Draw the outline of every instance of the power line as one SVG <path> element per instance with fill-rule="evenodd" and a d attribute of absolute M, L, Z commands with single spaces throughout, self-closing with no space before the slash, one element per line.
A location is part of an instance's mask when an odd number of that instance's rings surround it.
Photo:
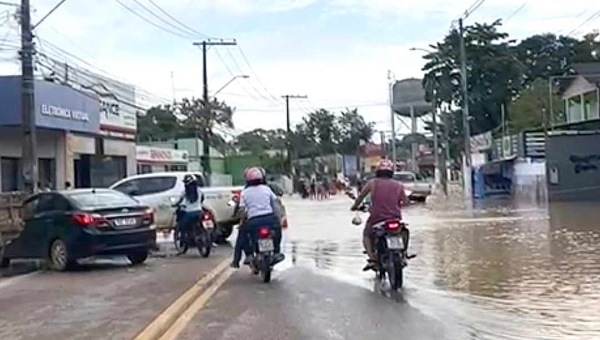
<path fill-rule="evenodd" d="M 264 86 L 264 85 L 254 70 L 245 54 L 240 45 L 238 45 L 238 49 L 243 59 L 248 66 L 253 75 L 256 79 L 257 81 L 267 93 L 271 98 L 278 102 L 280 101 Z"/>
<path fill-rule="evenodd" d="M 215 54 L 216 52 L 217 56 L 221 62 L 225 67 L 230 75 L 233 77 L 237 76 L 235 74 L 227 64 L 219 52 L 218 49 L 215 49 Z M 254 95 L 241 83 L 239 83 L 239 85 L 249 97 L 256 101 L 260 101 L 261 100 Z"/>
<path fill-rule="evenodd" d="M 191 34 L 187 31 L 173 24 L 169 21 L 160 16 L 143 4 L 138 0 L 133 0 L 136 4 L 142 8 L 151 15 L 160 21 L 164 23 L 170 27 L 176 30 L 177 32 L 190 37 L 190 38 L 195 37 L 196 37 L 196 33 Z M 205 35 L 199 34 L 203 37 Z"/>
<path fill-rule="evenodd" d="M 529 1 L 526 1 L 505 19 L 504 22 L 505 23 L 507 22 L 515 16 L 522 10 L 526 7 Z"/>
<path fill-rule="evenodd" d="M 264 95 L 249 81 L 248 82 L 248 83 L 257 94 L 262 98 L 268 102 L 270 102 L 273 100 L 268 97 Z M 243 74 L 244 73 L 243 71 L 235 59 L 233 55 L 229 49 L 227 49 L 227 53 L 228 53 L 231 59 L 238 70 L 240 72 Z M 275 102 L 278 104 L 279 104 L 277 101 Z"/>
<path fill-rule="evenodd" d="M 179 37 L 187 40 L 191 37 L 188 34 L 187 36 L 171 30 L 162 26 L 143 16 L 133 9 L 125 4 L 120 0 L 113 0 L 115 1 L 132 14 L 151 25 L 163 31 Z"/>
<path fill-rule="evenodd" d="M 168 17 L 177 23 L 191 32 L 200 36 L 202 36 L 206 38 L 210 38 L 208 36 L 196 30 L 185 24 L 173 16 L 161 7 L 158 5 L 152 0 L 148 0 L 149 2 L 161 12 Z"/>
<path fill-rule="evenodd" d="M 572 34 L 576 32 L 582 27 L 587 24 L 596 20 L 600 17 L 600 10 L 598 10 L 589 17 L 578 26 L 567 34 L 567 36 L 571 36 Z"/>

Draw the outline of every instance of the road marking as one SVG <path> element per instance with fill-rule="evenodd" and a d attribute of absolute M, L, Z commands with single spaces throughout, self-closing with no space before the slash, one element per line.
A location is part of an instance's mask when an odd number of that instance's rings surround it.
<path fill-rule="evenodd" d="M 230 261 L 228 257 L 216 267 L 198 281 L 190 288 L 170 305 L 157 317 L 140 332 L 133 340 L 157 340 L 174 324 L 177 318 L 179 318 L 202 293 L 208 284 L 220 274 L 228 268 Z"/>
<path fill-rule="evenodd" d="M 174 323 L 171 328 L 169 328 L 159 340 L 176 340 L 178 337 L 192 320 L 195 316 L 206 304 L 216 292 L 234 272 L 232 269 L 228 269 L 208 288 L 192 303 L 189 307 Z"/>
<path fill-rule="evenodd" d="M 0 281 L 0 289 L 5 288 L 16 283 L 17 282 L 33 276 L 37 275 L 41 272 L 39 270 L 27 274 L 21 275 L 3 280 L 4 281 Z"/>

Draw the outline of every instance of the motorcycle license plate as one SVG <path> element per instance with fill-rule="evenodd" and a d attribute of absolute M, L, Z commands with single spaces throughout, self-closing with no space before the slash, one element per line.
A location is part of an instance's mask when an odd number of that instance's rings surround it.
<path fill-rule="evenodd" d="M 272 239 L 260 239 L 259 238 L 258 243 L 259 252 L 263 252 L 274 251 L 274 244 Z"/>
<path fill-rule="evenodd" d="M 214 229 L 214 222 L 212 220 L 209 220 L 201 222 L 203 223 L 203 227 L 206 229 Z"/>
<path fill-rule="evenodd" d="M 387 236 L 386 239 L 388 249 L 395 250 L 402 250 L 404 247 L 402 238 L 399 236 Z"/>

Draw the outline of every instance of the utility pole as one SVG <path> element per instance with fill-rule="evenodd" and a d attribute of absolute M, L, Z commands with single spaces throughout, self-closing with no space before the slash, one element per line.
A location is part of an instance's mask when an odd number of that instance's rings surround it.
<path fill-rule="evenodd" d="M 21 94 L 22 126 L 23 138 L 22 153 L 23 167 L 22 172 L 26 192 L 35 192 L 37 187 L 38 179 L 38 166 L 36 128 L 34 86 L 33 57 L 34 52 L 33 37 L 30 14 L 30 0 L 22 0 L 20 12 L 21 36 L 21 49 L 20 53 L 22 74 L 21 79 Z"/>
<path fill-rule="evenodd" d="M 472 196 L 471 181 L 471 156 L 470 143 L 469 100 L 467 78 L 466 57 L 463 21 L 462 17 L 459 21 L 459 34 L 460 56 L 461 86 L 462 84 L 463 100 L 462 115 L 464 134 L 464 154 L 465 158 L 464 171 L 464 190 L 465 198 L 470 200 Z"/>
<path fill-rule="evenodd" d="M 287 142 L 286 140 L 287 148 L 287 156 L 288 170 L 290 175 L 293 176 L 294 174 L 292 160 L 293 162 L 292 154 L 293 152 L 291 136 L 292 137 L 291 125 L 290 112 L 289 103 L 289 99 L 304 99 L 309 98 L 305 95 L 283 95 L 282 98 L 284 98 L 286 102 L 286 120 Z"/>
<path fill-rule="evenodd" d="M 390 116 L 391 128 L 392 132 L 391 141 L 392 139 L 391 146 L 391 159 L 393 163 L 395 172 L 396 168 L 396 142 L 395 119 L 395 113 L 393 107 L 393 89 L 392 74 L 391 70 L 388 70 L 388 78 L 389 94 Z"/>
<path fill-rule="evenodd" d="M 450 146 L 449 129 L 448 112 L 444 109 L 442 109 L 441 116 L 443 127 L 443 137 L 445 146 L 443 156 L 444 154 L 442 165 L 442 171 L 441 169 L 442 177 L 442 185 L 444 193 L 447 197 L 448 193 L 448 172 L 447 165 L 450 160 Z"/>
<path fill-rule="evenodd" d="M 217 41 L 213 41 L 209 39 L 201 42 L 196 42 L 192 44 L 195 46 L 202 46 L 203 64 L 203 93 L 204 109 L 210 112 L 211 107 L 208 91 L 207 59 L 207 47 L 216 46 L 234 46 L 238 43 L 234 40 L 226 41 L 221 39 Z M 202 140 L 203 145 L 202 164 L 203 172 L 207 185 L 210 185 L 211 168 L 210 167 L 210 148 L 208 131 L 203 131 Z M 195 131 L 196 139 L 194 142 L 196 146 L 196 158 L 199 159 L 197 144 L 198 131 Z M 196 117 L 194 117 L 194 121 L 196 121 Z"/>
<path fill-rule="evenodd" d="M 438 132 L 437 115 L 438 110 L 437 105 L 434 105 L 432 112 L 433 135 L 434 149 L 434 177 L 435 187 L 437 190 L 440 183 L 440 173 L 439 150 Z"/>
<path fill-rule="evenodd" d="M 381 145 L 382 156 L 385 157 L 387 156 L 387 152 L 385 142 L 385 133 L 384 131 L 380 131 L 380 135 Z"/>

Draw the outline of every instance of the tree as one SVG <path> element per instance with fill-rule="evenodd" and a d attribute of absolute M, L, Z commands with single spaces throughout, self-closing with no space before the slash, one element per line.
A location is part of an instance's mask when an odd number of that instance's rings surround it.
<path fill-rule="evenodd" d="M 336 115 L 327 110 L 323 109 L 319 109 L 309 114 L 303 118 L 303 122 L 310 131 L 318 146 L 321 154 L 329 154 L 337 151 L 337 146 L 340 136 L 340 132 L 336 124 L 337 120 Z"/>
<path fill-rule="evenodd" d="M 523 91 L 519 95 L 514 101 L 509 104 L 508 109 L 510 113 L 508 121 L 508 126 L 511 132 L 519 132 L 531 128 L 542 128 L 545 115 L 550 112 L 548 97 L 548 80 L 537 78 Z M 556 94 L 553 98 L 553 107 L 558 109 L 561 105 L 561 100 Z M 562 117 L 553 117 L 557 121 Z M 550 120 L 545 122 L 550 125 Z M 546 119 L 550 119 L 548 116 Z"/>
<path fill-rule="evenodd" d="M 342 115 L 338 118 L 338 122 L 340 135 L 338 148 L 341 153 L 348 154 L 354 154 L 358 148 L 361 141 L 367 142 L 370 141 L 374 133 L 374 123 L 371 122 L 367 123 L 362 115 L 359 114 L 356 108 L 352 110 L 348 109 L 340 114 Z"/>
<path fill-rule="evenodd" d="M 468 72 L 467 85 L 469 96 L 471 130 L 473 134 L 484 132 L 497 126 L 500 122 L 500 106 L 508 102 L 519 91 L 522 65 L 516 61 L 512 48 L 513 41 L 508 40 L 508 34 L 499 31 L 502 21 L 498 20 L 490 24 L 482 24 L 476 23 L 465 28 L 465 47 L 467 58 L 467 68 Z M 423 69 L 426 73 L 423 83 L 427 98 L 435 103 L 438 108 L 443 104 L 458 106 L 462 106 L 463 98 L 460 83 L 459 60 L 459 39 L 457 30 L 453 30 L 445 37 L 444 41 L 431 46 L 435 51 L 424 56 L 427 62 Z"/>
<path fill-rule="evenodd" d="M 256 129 L 251 131 L 245 132 L 237 136 L 234 142 L 234 146 L 241 151 L 247 151 L 258 154 L 263 152 L 266 150 L 282 150 L 286 149 L 286 132 L 282 129 L 270 130 L 260 129 Z"/>
<path fill-rule="evenodd" d="M 180 124 L 170 105 L 162 105 L 153 107 L 144 113 L 137 113 L 137 127 L 138 139 L 142 141 L 164 138 L 166 134 L 173 133 L 179 130 Z"/>

